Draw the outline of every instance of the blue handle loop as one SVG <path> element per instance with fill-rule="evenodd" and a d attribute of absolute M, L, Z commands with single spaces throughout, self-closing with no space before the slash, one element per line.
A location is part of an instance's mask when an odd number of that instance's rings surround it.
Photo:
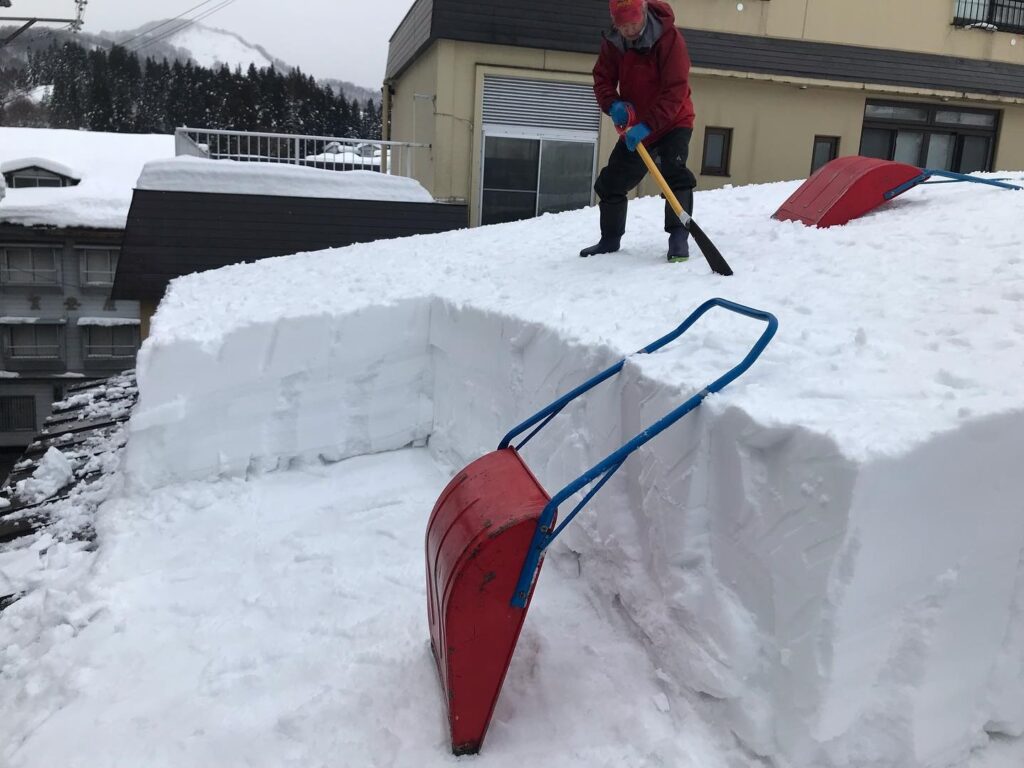
<path fill-rule="evenodd" d="M 932 184 L 941 183 L 967 182 L 993 186 L 1000 188 L 1021 191 L 1024 187 L 1009 183 L 1002 179 L 987 179 L 939 169 L 922 169 L 922 174 L 886 192 L 883 196 L 885 200 L 890 200 L 920 184 L 928 183 Z M 933 175 L 945 179 L 945 181 L 928 181 Z"/>
<path fill-rule="evenodd" d="M 645 354 L 656 351 L 685 333 L 700 317 L 713 307 L 720 307 L 767 323 L 767 327 L 745 358 L 736 366 L 570 483 L 552 497 L 540 516 L 511 601 L 513 607 L 524 608 L 543 552 L 611 477 L 629 455 L 694 409 L 710 394 L 718 392 L 745 372 L 759 357 L 777 331 L 778 321 L 773 314 L 716 297 L 701 305 L 676 329 L 636 353 Z M 515 437 L 535 425 L 539 424 L 515 449 L 521 448 L 572 400 L 621 371 L 625 363 L 624 359 L 559 399 L 510 431 L 500 443 L 499 449 L 507 448 Z M 551 529 L 559 504 L 599 478 L 598 482 L 555 530 Z"/>

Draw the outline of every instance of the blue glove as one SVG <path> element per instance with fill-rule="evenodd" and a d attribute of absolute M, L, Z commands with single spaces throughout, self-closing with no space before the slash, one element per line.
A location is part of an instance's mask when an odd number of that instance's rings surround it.
<path fill-rule="evenodd" d="M 635 151 L 638 144 L 640 143 L 651 134 L 650 128 L 644 123 L 638 123 L 625 132 L 625 140 L 627 148 L 631 151 Z"/>
<path fill-rule="evenodd" d="M 616 126 L 623 127 L 627 126 L 629 122 L 629 115 L 632 104 L 624 101 L 616 101 L 610 106 L 609 115 Z"/>

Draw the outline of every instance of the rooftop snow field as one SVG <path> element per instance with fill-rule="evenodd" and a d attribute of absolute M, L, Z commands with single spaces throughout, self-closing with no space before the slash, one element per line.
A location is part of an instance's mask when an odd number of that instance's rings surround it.
<path fill-rule="evenodd" d="M 684 265 L 665 264 L 660 200 L 635 202 L 622 252 L 583 260 L 575 253 L 598 236 L 596 208 L 523 222 L 278 258 L 177 279 L 161 304 L 139 358 L 140 401 L 131 423 L 126 458 L 129 488 L 142 489 L 221 475 L 241 476 L 307 459 L 333 460 L 428 442 L 433 455 L 456 468 L 496 446 L 502 434 L 558 395 L 673 328 L 704 300 L 719 296 L 777 314 L 780 332 L 750 372 L 632 456 L 554 547 L 579 558 L 578 598 L 628 615 L 671 700 L 703 694 L 704 708 L 726 722 L 747 748 L 781 766 L 938 768 L 962 763 L 992 733 L 1024 733 L 1024 261 L 1024 193 L 959 184 L 920 187 L 861 220 L 825 231 L 769 219 L 797 184 L 790 182 L 698 193 L 695 216 L 734 267 L 735 277 L 716 277 L 697 253 Z M 527 462 L 551 494 L 743 358 L 765 326 L 716 308 L 680 340 L 654 355 L 630 357 L 622 373 L 565 411 L 523 450 Z M 553 568 L 537 587 L 566 576 Z"/>
<path fill-rule="evenodd" d="M 335 199 L 365 199 L 398 202 L 433 202 L 432 196 L 414 179 L 387 175 L 372 171 L 338 171 L 270 163 L 248 163 L 215 161 L 191 156 L 150 162 L 144 167 L 136 188 L 150 190 L 330 198 Z"/>
<path fill-rule="evenodd" d="M 43 225 L 63 227 L 124 228 L 136 181 L 144 164 L 150 160 L 174 157 L 174 138 L 170 135 L 143 135 L 62 130 L 0 127 L 0 164 L 27 158 L 41 158 L 49 162 L 46 167 L 61 168 L 74 173 L 66 174 L 82 180 L 74 187 L 8 189 L 6 197 L 0 201 L 0 222 L 28 225 Z"/>

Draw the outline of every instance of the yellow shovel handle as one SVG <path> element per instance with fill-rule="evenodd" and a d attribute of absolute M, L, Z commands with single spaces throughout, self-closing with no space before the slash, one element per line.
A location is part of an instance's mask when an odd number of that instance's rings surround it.
<path fill-rule="evenodd" d="M 636 150 L 641 156 L 651 175 L 656 181 L 666 199 L 684 226 L 689 227 L 691 217 L 683 209 L 681 205 L 654 162 L 648 151 L 642 142 L 636 145 Z"/>

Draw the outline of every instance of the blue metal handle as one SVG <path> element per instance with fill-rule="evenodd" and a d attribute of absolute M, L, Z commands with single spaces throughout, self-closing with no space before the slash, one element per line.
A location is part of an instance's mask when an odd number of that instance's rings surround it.
<path fill-rule="evenodd" d="M 720 307 L 767 323 L 767 327 L 745 358 L 736 366 L 614 452 L 554 495 L 542 511 L 511 601 L 514 607 L 524 608 L 543 552 L 609 479 L 629 455 L 694 409 L 710 394 L 718 392 L 745 372 L 756 361 L 777 331 L 778 322 L 774 315 L 719 298 L 714 298 L 701 305 L 675 330 L 640 350 L 637 354 L 654 352 L 682 335 L 703 315 L 713 307 Z M 521 447 L 571 401 L 598 384 L 619 373 L 625 364 L 624 359 L 573 390 L 509 432 L 501 442 L 499 449 L 507 448 L 515 437 L 536 424 L 541 423 L 517 448 Z M 578 491 L 601 477 L 599 481 L 555 530 L 551 530 L 559 505 Z"/>
<path fill-rule="evenodd" d="M 1024 187 L 1008 183 L 1004 181 L 993 179 L 985 179 L 965 174 L 937 169 L 922 169 L 921 175 L 910 180 L 885 193 L 884 198 L 889 201 L 917 185 L 924 183 L 941 183 L 968 182 L 988 185 L 1011 190 L 1024 190 Z M 933 175 L 949 180 L 944 182 L 927 182 Z"/>

